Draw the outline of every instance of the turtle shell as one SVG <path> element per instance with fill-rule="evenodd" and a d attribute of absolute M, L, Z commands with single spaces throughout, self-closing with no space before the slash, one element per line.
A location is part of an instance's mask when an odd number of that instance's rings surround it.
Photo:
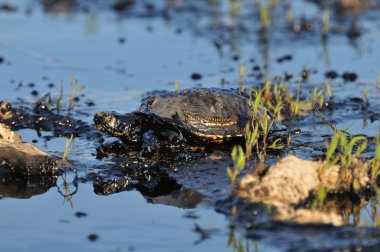
<path fill-rule="evenodd" d="M 253 112 L 249 105 L 248 98 L 240 93 L 238 90 L 229 89 L 203 88 L 187 89 L 179 91 L 163 93 L 156 96 L 149 97 L 144 100 L 140 108 L 141 113 L 152 115 L 168 122 L 175 126 L 182 128 L 199 137 L 203 138 L 222 139 L 240 137 L 244 136 L 245 127 L 247 123 L 251 122 L 253 116 Z M 259 113 L 264 114 L 265 108 L 260 106 Z M 272 116 L 268 113 L 268 117 L 272 120 Z"/>

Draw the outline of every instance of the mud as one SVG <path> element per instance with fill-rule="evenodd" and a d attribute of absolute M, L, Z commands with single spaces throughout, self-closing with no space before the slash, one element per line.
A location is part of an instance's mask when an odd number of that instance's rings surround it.
<path fill-rule="evenodd" d="M 51 132 L 56 137 L 68 136 L 72 135 L 79 137 L 83 135 L 90 136 L 89 131 L 91 131 L 91 126 L 81 120 L 73 120 L 69 115 L 62 115 L 52 111 L 50 108 L 52 102 L 49 93 L 35 103 L 32 108 L 30 106 L 19 109 L 15 109 L 6 101 L 1 101 L 0 107 L 2 108 L 0 112 L 0 122 L 1 122 L 9 126 L 12 130 L 29 129 L 33 129 L 38 132 L 43 131 Z"/>

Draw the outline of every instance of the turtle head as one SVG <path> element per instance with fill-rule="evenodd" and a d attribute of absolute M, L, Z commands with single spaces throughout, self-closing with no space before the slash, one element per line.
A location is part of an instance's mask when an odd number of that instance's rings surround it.
<path fill-rule="evenodd" d="M 138 119 L 136 115 L 132 113 L 122 115 L 115 112 L 97 112 L 94 117 L 94 122 L 97 129 L 112 136 L 119 138 L 123 140 L 126 139 L 131 139 L 137 133 L 138 129 Z"/>

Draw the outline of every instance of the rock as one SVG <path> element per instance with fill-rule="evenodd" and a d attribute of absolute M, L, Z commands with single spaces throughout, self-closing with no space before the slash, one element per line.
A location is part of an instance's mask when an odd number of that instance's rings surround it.
<path fill-rule="evenodd" d="M 325 171 L 321 171 L 325 164 L 321 161 L 312 161 L 304 160 L 292 155 L 290 155 L 280 160 L 269 168 L 267 174 L 260 178 L 250 174 L 245 175 L 242 179 L 239 185 L 238 195 L 252 202 L 270 204 L 276 208 L 274 219 L 285 221 L 292 221 L 300 223 L 319 223 L 336 225 L 340 225 L 344 224 L 342 217 L 338 214 L 333 212 L 327 213 L 314 209 L 296 209 L 296 206 L 305 202 L 310 196 L 321 188 L 325 188 L 329 192 L 350 191 L 353 180 L 357 178 L 361 187 L 364 187 L 369 181 L 368 175 L 364 172 L 361 172 L 363 164 L 360 160 L 354 160 L 352 167 L 352 175 L 347 176 L 346 171 L 342 170 L 340 166 L 334 165 Z"/>
<path fill-rule="evenodd" d="M 336 164 L 324 172 L 321 172 L 324 165 L 323 161 L 310 161 L 302 159 L 292 155 L 289 155 L 276 163 L 269 168 L 267 174 L 261 179 L 254 175 L 248 174 L 242 179 L 239 185 L 239 195 L 245 198 L 249 198 L 253 202 L 276 204 L 284 204 L 291 205 L 298 204 L 308 198 L 313 191 L 317 191 L 320 188 L 325 188 L 330 192 L 349 191 L 353 180 L 353 176 L 343 176 L 341 167 Z M 361 187 L 365 187 L 369 180 L 368 174 L 360 172 L 361 169 L 353 169 L 355 178 L 357 178 Z M 354 167 L 364 167 L 360 160 L 356 160 L 352 163 Z"/>
<path fill-rule="evenodd" d="M 282 159 L 270 167 L 266 175 L 261 179 L 252 175 L 248 174 L 242 179 L 239 185 L 239 195 L 250 200 L 252 202 L 284 204 L 288 205 L 293 204 L 297 204 L 309 197 L 310 192 L 320 184 L 319 173 L 322 164 L 318 162 L 304 160 L 291 155 Z"/>
<path fill-rule="evenodd" d="M 59 159 L 55 157 L 51 156 L 39 149 L 35 146 L 29 143 L 22 142 L 21 137 L 16 133 L 12 131 L 5 125 L 0 123 L 0 170 L 3 172 L 15 173 L 24 175 L 49 174 L 54 174 L 59 172 Z"/>
<path fill-rule="evenodd" d="M 20 135 L 12 131 L 5 125 L 0 123 L 0 144 L 12 144 L 21 143 L 22 141 Z"/>
<path fill-rule="evenodd" d="M 12 113 L 10 104 L 6 101 L 0 101 L 0 120 L 6 120 L 12 118 Z"/>

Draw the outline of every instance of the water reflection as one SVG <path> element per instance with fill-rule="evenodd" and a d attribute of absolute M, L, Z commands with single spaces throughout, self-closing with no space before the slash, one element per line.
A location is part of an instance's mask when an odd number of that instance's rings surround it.
<path fill-rule="evenodd" d="M 135 169 L 118 167 L 120 168 L 115 172 L 120 172 L 124 175 L 117 175 L 117 176 L 110 174 L 100 177 L 98 177 L 94 183 L 94 190 L 96 194 L 105 196 L 125 191 L 138 190 L 146 199 L 148 203 L 155 204 L 159 204 L 173 206 L 179 208 L 187 209 L 196 208 L 198 204 L 204 201 L 205 197 L 196 191 L 185 188 L 180 185 L 174 180 L 169 177 L 167 173 L 160 171 L 161 168 L 155 166 L 148 168 L 141 168 Z"/>
<path fill-rule="evenodd" d="M 22 199 L 27 199 L 32 197 L 36 195 L 42 194 L 46 192 L 51 188 L 54 187 L 58 176 L 31 176 L 13 175 L 15 174 L 10 175 L 2 174 L 0 177 L 0 193 L 1 197 L 6 197 Z"/>
<path fill-rule="evenodd" d="M 204 200 L 204 196 L 192 190 L 184 188 L 180 188 L 180 189 L 174 191 L 167 195 L 158 196 L 154 197 L 146 197 L 148 203 L 156 204 L 160 204 L 174 206 L 179 208 L 188 209 L 192 209 L 197 207 L 199 203 L 200 203 Z"/>

